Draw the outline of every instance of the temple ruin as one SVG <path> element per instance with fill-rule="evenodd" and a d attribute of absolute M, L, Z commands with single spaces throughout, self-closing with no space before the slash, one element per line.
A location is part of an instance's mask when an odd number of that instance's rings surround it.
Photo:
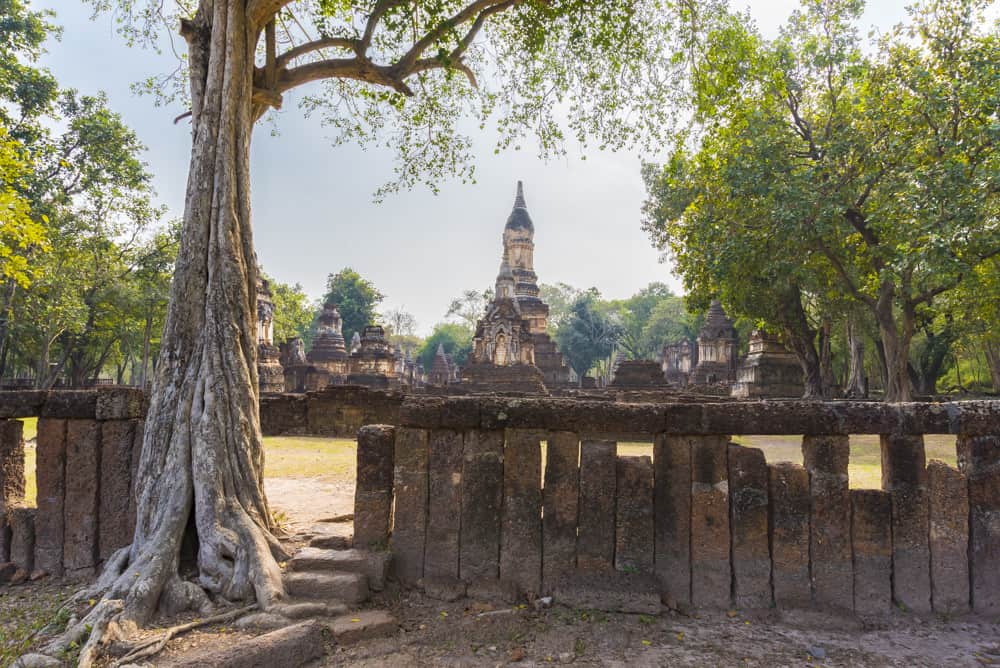
<path fill-rule="evenodd" d="M 802 367 L 795 355 L 785 348 L 775 336 L 761 330 L 757 330 L 752 333 L 748 344 L 749 348 L 747 357 L 740 363 L 737 380 L 732 389 L 732 396 L 742 398 L 788 397 L 801 397 L 804 391 Z"/>
<path fill-rule="evenodd" d="M 568 385 L 569 370 L 547 331 L 549 308 L 539 297 L 539 290 L 533 264 L 534 226 L 526 207 L 522 182 L 519 181 L 512 211 L 506 223 L 502 237 L 502 257 L 495 285 L 494 299 L 487 305 L 484 317 L 477 322 L 470 359 L 462 371 L 462 383 L 472 391 L 511 391 L 546 394 L 548 388 Z"/>
<path fill-rule="evenodd" d="M 258 327 L 257 333 L 258 347 L 258 360 L 257 364 L 260 392 L 285 392 L 285 384 L 284 371 L 280 362 L 280 350 L 273 342 L 273 320 L 275 307 L 273 303 L 269 282 L 260 276 L 259 271 L 256 283 Z"/>

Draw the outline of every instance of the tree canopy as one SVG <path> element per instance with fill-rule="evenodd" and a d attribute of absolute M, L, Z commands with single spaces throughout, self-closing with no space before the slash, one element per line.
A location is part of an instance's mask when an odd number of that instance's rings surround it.
<path fill-rule="evenodd" d="M 670 250 L 687 287 L 698 300 L 717 294 L 735 312 L 783 328 L 800 357 L 821 356 L 811 342 L 819 329 L 809 313 L 828 320 L 853 302 L 868 310 L 875 323 L 887 366 L 886 397 L 895 401 L 911 397 L 910 344 L 921 323 L 933 320 L 941 296 L 972 275 L 985 259 L 1000 253 L 1000 158 L 995 111 L 1000 100 L 1000 29 L 981 17 L 988 3 L 977 0 L 928 0 L 911 9 L 909 22 L 865 44 L 856 29 L 863 6 L 858 0 L 830 0 L 803 4 L 774 41 L 763 38 L 737 14 L 706 35 L 708 58 L 695 70 L 690 105 L 695 131 L 678 134 L 666 165 L 644 169 L 649 194 L 644 223 L 657 245 Z"/>
<path fill-rule="evenodd" d="M 329 275 L 327 283 L 327 291 L 323 299 L 324 303 L 333 302 L 337 305 L 343 320 L 343 335 L 349 343 L 356 331 L 360 335 L 366 326 L 376 324 L 378 319 L 377 308 L 384 298 L 383 294 L 375 288 L 374 284 L 348 266 L 335 274 Z"/>

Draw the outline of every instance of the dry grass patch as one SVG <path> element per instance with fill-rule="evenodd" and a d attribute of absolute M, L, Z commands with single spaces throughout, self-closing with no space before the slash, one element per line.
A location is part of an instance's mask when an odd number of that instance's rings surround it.
<path fill-rule="evenodd" d="M 316 478 L 333 481 L 353 481 L 355 477 L 357 449 L 357 442 L 352 439 L 337 439 L 322 437 L 296 436 L 264 437 L 265 461 L 264 478 Z"/>

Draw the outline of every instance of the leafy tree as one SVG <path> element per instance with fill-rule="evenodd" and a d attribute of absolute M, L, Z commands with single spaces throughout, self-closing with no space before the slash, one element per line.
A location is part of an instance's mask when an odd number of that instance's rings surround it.
<path fill-rule="evenodd" d="M 669 294 L 657 301 L 642 328 L 641 337 L 642 344 L 652 357 L 661 352 L 664 344 L 673 343 L 685 339 L 692 340 L 696 338 L 702 324 L 703 316 L 690 313 L 687 309 L 683 298 L 675 295 Z"/>
<path fill-rule="evenodd" d="M 583 378 L 598 360 L 608 357 L 623 334 L 621 326 L 602 314 L 593 295 L 587 294 L 580 297 L 573 303 L 569 315 L 558 328 L 555 337 L 560 350 L 579 377 L 582 386 Z"/>
<path fill-rule="evenodd" d="M 452 300 L 445 315 L 446 318 L 455 317 L 469 329 L 474 330 L 479 319 L 484 315 L 485 307 L 493 298 L 493 289 L 489 288 L 481 292 L 474 290 L 465 290 L 461 296 Z"/>
<path fill-rule="evenodd" d="M 674 107 L 666 102 L 686 70 L 688 26 L 710 24 L 710 7 L 654 0 L 600 1 L 475 0 L 342 2 L 274 0 L 203 0 L 199 3 L 125 0 L 92 0 L 97 9 L 116 10 L 121 30 L 134 42 L 155 45 L 162 29 L 179 25 L 187 44 L 186 70 L 174 80 L 189 102 L 193 142 L 180 253 L 147 420 L 137 487 L 142 490 L 131 558 L 120 556 L 106 570 L 122 572 L 91 615 L 101 615 L 117 600 L 126 600 L 118 621 L 146 623 L 161 599 L 194 605 L 204 602 L 204 591 L 179 579 L 175 566 L 184 531 L 193 516 L 199 540 L 199 583 L 228 599 L 256 599 L 264 609 L 284 593 L 276 558 L 284 553 L 274 537 L 261 477 L 262 448 L 257 411 L 253 299 L 256 277 L 251 228 L 249 144 L 255 121 L 283 103 L 283 94 L 310 82 L 324 82 L 304 102 L 337 132 L 338 141 L 385 142 L 401 157 L 389 190 L 454 175 L 471 180 L 470 140 L 459 132 L 459 120 L 468 114 L 500 131 L 499 147 L 518 147 L 529 132 L 538 138 L 543 153 L 559 153 L 567 136 L 585 143 L 590 136 L 602 149 L 652 144 L 658 124 L 671 122 Z M 213 405 L 198 400 L 206 386 L 213 388 Z M 320 35 L 301 43 L 301 33 Z"/>
<path fill-rule="evenodd" d="M 27 287 L 36 268 L 31 265 L 30 258 L 33 251 L 46 249 L 48 244 L 46 231 L 42 223 L 32 219 L 31 202 L 14 186 L 29 177 L 32 165 L 28 162 L 22 145 L 10 137 L 6 129 L 0 126 L 0 280 L 22 287 Z"/>
<path fill-rule="evenodd" d="M 573 305 L 577 300 L 586 295 L 590 295 L 595 299 L 600 299 L 600 292 L 594 287 L 585 290 L 581 290 L 562 282 L 552 284 L 539 284 L 539 298 L 549 306 L 548 328 L 550 335 L 554 335 L 563 322 L 571 315 Z"/>
<path fill-rule="evenodd" d="M 430 371 L 439 344 L 443 346 L 445 353 L 451 356 L 454 362 L 460 366 L 464 365 L 472 349 L 472 332 L 463 325 L 455 323 L 440 323 L 435 326 L 431 335 L 426 339 L 418 350 L 417 355 L 418 360 L 424 367 L 425 371 Z"/>
<path fill-rule="evenodd" d="M 999 88 L 1000 35 L 981 18 L 984 3 L 973 0 L 930 0 L 913 9 L 910 23 L 871 45 L 875 55 L 866 57 L 855 27 L 863 6 L 856 0 L 806 3 L 774 41 L 763 40 L 738 16 L 708 34 L 706 50 L 716 56 L 695 73 L 691 107 L 697 122 L 697 143 L 679 136 L 674 154 L 662 170 L 647 168 L 646 226 L 658 244 L 671 249 L 687 286 L 717 293 L 745 314 L 781 324 L 807 371 L 807 386 L 821 373 L 835 305 L 845 299 L 866 308 L 875 322 L 887 369 L 886 400 L 903 402 L 911 397 L 910 345 L 921 324 L 934 319 L 936 298 L 962 283 L 984 259 L 1000 253 L 1000 224 L 996 221 L 1000 149 L 995 139 L 995 111 Z M 808 320 L 819 313 L 819 327 Z"/>
<path fill-rule="evenodd" d="M 275 345 L 279 344 L 296 337 L 302 338 L 308 347 L 311 341 L 311 327 L 317 315 L 317 308 L 310 301 L 303 288 L 300 284 L 290 285 L 279 282 L 265 275 L 269 283 L 274 306 L 273 337 Z"/>
<path fill-rule="evenodd" d="M 653 283 L 627 299 L 613 301 L 608 305 L 611 312 L 615 314 L 621 327 L 621 335 L 618 342 L 620 347 L 624 349 L 632 359 L 652 359 L 659 351 L 664 341 L 650 337 L 648 328 L 652 314 L 661 302 L 678 300 L 664 283 Z"/>
<path fill-rule="evenodd" d="M 376 307 L 384 299 L 384 295 L 375 288 L 374 284 L 363 278 L 354 270 L 349 267 L 330 275 L 327 282 L 327 292 L 324 296 L 324 303 L 331 302 L 336 303 L 343 319 L 343 334 L 349 343 L 355 332 L 360 334 L 366 326 L 377 323 L 378 318 Z"/>

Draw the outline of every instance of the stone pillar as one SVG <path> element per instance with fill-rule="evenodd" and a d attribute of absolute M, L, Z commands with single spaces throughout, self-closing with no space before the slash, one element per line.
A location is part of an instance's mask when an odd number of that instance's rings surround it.
<path fill-rule="evenodd" d="M 763 451 L 729 443 L 728 458 L 730 493 L 730 516 L 732 540 L 731 553 L 732 557 L 734 605 L 738 608 L 761 609 L 768 608 L 772 605 L 770 552 L 768 538 L 768 470 Z"/>
<path fill-rule="evenodd" d="M 131 496 L 133 491 L 132 468 L 133 450 L 136 438 L 137 420 L 107 420 L 99 423 L 101 451 L 100 456 L 101 473 L 100 482 L 99 534 L 99 558 L 106 561 L 117 549 L 130 544 L 135 524 L 130 516 Z"/>
<path fill-rule="evenodd" d="M 586 572 L 613 570 L 615 542 L 616 441 L 583 440 L 580 447 L 580 486 L 577 549 L 577 568 Z"/>
<path fill-rule="evenodd" d="M 804 436 L 802 444 L 804 465 L 809 474 L 811 506 L 810 521 L 810 551 L 811 573 L 814 601 L 821 606 L 847 611 L 852 610 L 854 605 L 850 513 L 851 504 L 848 475 L 850 451 L 849 437 L 845 435 L 826 435 L 822 436 Z"/>
<path fill-rule="evenodd" d="M 810 503 L 808 472 L 801 466 L 788 462 L 780 462 L 769 466 L 770 536 L 772 567 L 772 584 L 775 605 L 779 608 L 808 607 L 811 602 L 811 592 L 809 571 Z"/>
<path fill-rule="evenodd" d="M 435 430 L 430 433 L 428 518 L 424 560 L 424 578 L 438 578 L 457 579 L 459 574 L 459 545 L 462 499 L 463 440 L 461 432 L 449 430 Z"/>
<path fill-rule="evenodd" d="M 969 553 L 971 598 L 973 610 L 980 614 L 995 615 L 1000 613 L 1000 435 L 983 436 L 958 436 L 958 454 L 959 466 L 968 479 L 970 530 Z"/>
<path fill-rule="evenodd" d="M 851 527 L 852 535 L 854 611 L 859 615 L 884 615 L 892 609 L 892 567 L 891 498 L 888 493 L 877 490 L 851 490 Z"/>
<path fill-rule="evenodd" d="M 20 420 L 0 420 L 0 516 L 2 516 L 5 508 L 11 507 L 19 504 L 23 501 L 25 492 L 25 454 L 22 433 L 23 426 Z"/>
<path fill-rule="evenodd" d="M 428 431 L 404 427 L 397 430 L 394 452 L 394 488 L 395 508 L 391 538 L 394 571 L 401 584 L 413 586 L 424 575 L 424 554 L 428 501 Z"/>
<path fill-rule="evenodd" d="M 518 593 L 530 597 L 541 593 L 542 560 L 541 527 L 541 463 L 540 440 L 537 432 L 517 430 L 508 430 L 504 457 L 504 480 L 500 560 L 500 581 L 516 586 Z"/>
<path fill-rule="evenodd" d="M 882 470 L 882 489 L 890 493 L 892 501 L 893 573 L 894 600 L 906 609 L 918 613 L 931 613 L 930 582 L 930 555 L 928 539 L 929 519 L 924 443 L 922 435 L 893 434 L 881 436 Z"/>
<path fill-rule="evenodd" d="M 469 431 L 465 433 L 462 484 L 460 563 L 460 578 L 466 582 L 485 581 L 496 581 L 499 577 L 499 555 L 504 463 L 503 458 L 504 436 L 502 431 Z"/>
<path fill-rule="evenodd" d="M 39 418 L 38 422 L 36 460 L 37 496 L 37 508 L 35 568 L 54 576 L 60 576 L 64 573 L 63 564 L 64 520 L 66 453 L 66 420 L 61 419 Z"/>
<path fill-rule="evenodd" d="M 655 533 L 655 569 L 660 585 L 663 602 L 673 608 L 684 608 L 690 605 L 691 569 L 690 554 L 691 498 L 691 475 L 690 443 L 688 437 L 661 435 L 654 440 L 654 511 Z"/>
<path fill-rule="evenodd" d="M 395 429 L 388 425 L 368 425 L 361 428 L 358 433 L 356 488 L 355 492 L 353 545 L 360 549 L 384 549 L 388 543 L 390 517 L 392 505 L 395 437 Z"/>
<path fill-rule="evenodd" d="M 64 514 L 64 546 L 63 563 L 67 576 L 87 578 L 94 576 L 98 561 L 98 519 L 101 475 L 99 431 L 98 423 L 94 420 L 84 419 L 67 420 L 66 439 L 66 492 Z"/>
<path fill-rule="evenodd" d="M 967 481 L 962 473 L 940 461 L 932 460 L 928 466 L 929 506 L 929 535 L 932 605 L 935 612 L 954 615 L 968 612 L 970 599 L 968 546 L 969 542 L 969 507 Z"/>
<path fill-rule="evenodd" d="M 543 591 L 548 593 L 558 584 L 559 580 L 572 572 L 576 566 L 576 548 L 580 474 L 579 464 L 580 442 L 577 434 L 570 432 L 555 432 L 550 434 L 547 443 L 543 493 Z"/>
<path fill-rule="evenodd" d="M 616 533 L 615 568 L 620 571 L 650 574 L 654 573 L 653 473 L 652 459 L 647 456 L 617 457 L 616 508 Z"/>
<path fill-rule="evenodd" d="M 21 506 L 12 506 L 7 509 L 7 516 L 11 532 L 10 555 L 10 561 L 27 574 L 31 573 L 34 568 L 34 558 L 36 538 L 35 530 L 36 508 Z"/>
<path fill-rule="evenodd" d="M 731 584 L 728 458 L 728 436 L 704 436 L 691 439 L 692 485 L 691 554 L 692 569 L 691 586 L 692 604 L 697 607 L 728 608 L 731 603 Z"/>

